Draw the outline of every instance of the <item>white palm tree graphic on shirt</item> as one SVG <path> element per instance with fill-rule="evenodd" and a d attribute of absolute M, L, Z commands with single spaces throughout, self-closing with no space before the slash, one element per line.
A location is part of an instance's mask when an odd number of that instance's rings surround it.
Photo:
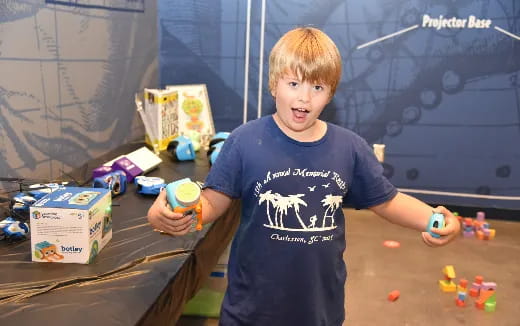
<path fill-rule="evenodd" d="M 290 195 L 288 196 L 289 206 L 290 207 L 294 208 L 296 216 L 299 222 L 303 229 L 307 229 L 307 227 L 301 218 L 299 214 L 300 205 L 307 206 L 307 203 L 301 199 L 299 198 L 305 196 L 304 194 L 298 194 L 296 195 Z"/>
<path fill-rule="evenodd" d="M 273 223 L 270 216 L 270 207 L 269 203 L 274 206 L 276 202 L 276 197 L 281 195 L 277 194 L 272 194 L 271 190 L 269 190 L 264 193 L 261 193 L 259 197 L 259 205 L 261 205 L 265 200 L 267 204 L 267 216 L 269 221 L 269 225 L 273 226 Z"/>
<path fill-rule="evenodd" d="M 320 201 L 324 204 L 321 206 L 327 207 L 324 214 L 322 225 L 322 227 L 325 227 L 326 222 L 327 218 L 330 218 L 331 222 L 331 227 L 335 226 L 334 214 L 336 210 L 340 207 L 341 207 L 342 200 L 342 196 L 336 196 L 329 194 L 324 197 L 326 198 Z"/>

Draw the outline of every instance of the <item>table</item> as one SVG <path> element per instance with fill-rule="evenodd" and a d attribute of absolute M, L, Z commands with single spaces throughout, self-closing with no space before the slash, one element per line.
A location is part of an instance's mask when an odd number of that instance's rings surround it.
<path fill-rule="evenodd" d="M 226 248 L 237 226 L 240 208 L 239 201 L 234 201 L 229 211 L 211 225 L 206 227 L 200 232 L 194 232 L 182 237 L 171 237 L 154 232 L 147 221 L 146 214 L 155 197 L 147 197 L 136 193 L 135 185 L 130 184 L 125 194 L 113 198 L 113 237 L 91 265 L 36 263 L 31 261 L 30 241 L 10 245 L 4 242 L 0 244 L 0 264 L 2 273 L 0 283 L 0 322 L 15 325 L 25 325 L 48 321 L 55 325 L 161 325 L 174 324 L 181 314 L 184 304 L 196 293 L 215 265 L 219 257 Z M 174 162 L 167 153 L 161 153 L 162 162 L 159 168 L 146 175 L 163 177 L 168 182 L 185 177 L 203 181 L 210 167 L 205 154 L 201 151 L 194 162 Z M 143 143 L 125 145 L 98 159 L 87 163 L 69 175 L 80 183 L 89 179 L 92 169 L 113 158 L 139 148 Z"/>

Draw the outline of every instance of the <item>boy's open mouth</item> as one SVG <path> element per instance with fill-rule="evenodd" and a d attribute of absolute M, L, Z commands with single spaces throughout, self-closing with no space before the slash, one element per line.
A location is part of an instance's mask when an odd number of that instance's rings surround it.
<path fill-rule="evenodd" d="M 292 108 L 293 113 L 296 118 L 299 119 L 304 119 L 310 111 L 302 108 Z"/>

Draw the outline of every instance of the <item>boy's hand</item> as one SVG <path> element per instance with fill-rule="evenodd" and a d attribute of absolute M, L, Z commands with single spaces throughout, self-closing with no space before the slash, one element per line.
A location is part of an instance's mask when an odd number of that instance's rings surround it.
<path fill-rule="evenodd" d="M 189 232 L 193 222 L 192 214 L 184 216 L 180 213 L 175 213 L 169 205 L 166 196 L 166 191 L 161 191 L 153 204 L 149 209 L 147 214 L 147 218 L 152 227 L 157 231 L 169 234 L 175 236 L 179 236 L 187 234 Z"/>
<path fill-rule="evenodd" d="M 442 206 L 435 207 L 435 211 L 444 215 L 445 219 L 445 228 L 431 228 L 431 231 L 442 236 L 439 238 L 435 238 L 431 236 L 428 232 L 422 232 L 422 237 L 424 242 L 428 245 L 433 247 L 445 245 L 454 239 L 460 232 L 460 222 L 449 210 Z"/>

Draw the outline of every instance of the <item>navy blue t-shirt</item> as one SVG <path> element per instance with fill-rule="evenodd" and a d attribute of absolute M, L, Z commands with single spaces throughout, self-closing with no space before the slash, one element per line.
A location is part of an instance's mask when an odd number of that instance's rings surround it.
<path fill-rule="evenodd" d="M 313 142 L 299 142 L 285 135 L 276 124 L 272 116 L 267 116 L 240 126 L 227 139 L 205 182 L 205 186 L 242 200 L 242 212 L 240 224 L 232 244 L 228 268 L 228 287 L 221 310 L 220 323 L 226 326 L 240 325 L 329 326 L 341 325 L 344 319 L 344 287 L 346 276 L 346 269 L 343 258 L 345 246 L 345 221 L 341 205 L 347 203 L 358 208 L 367 208 L 387 201 L 396 195 L 396 190 L 383 175 L 382 167 L 366 142 L 352 131 L 327 123 L 327 132 L 320 140 Z"/>

